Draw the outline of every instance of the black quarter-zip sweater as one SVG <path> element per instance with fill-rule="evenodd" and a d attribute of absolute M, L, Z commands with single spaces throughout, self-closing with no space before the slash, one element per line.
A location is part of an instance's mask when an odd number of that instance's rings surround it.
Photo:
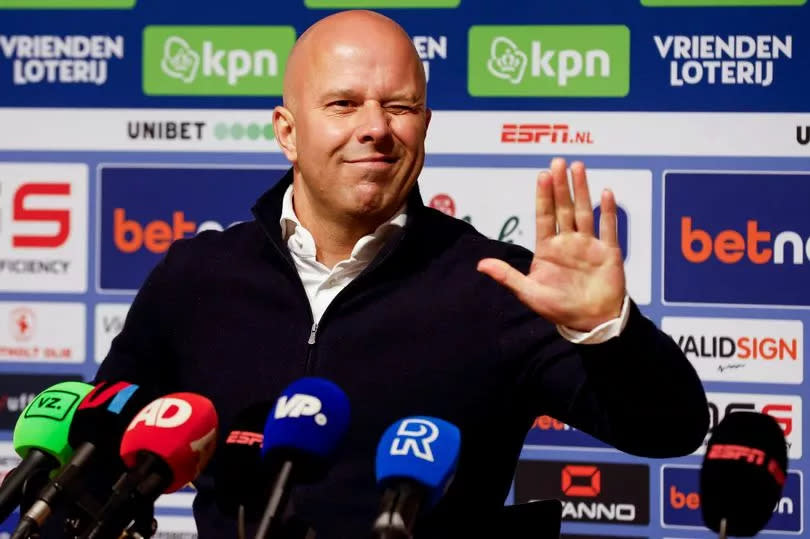
<path fill-rule="evenodd" d="M 695 371 L 675 343 L 632 305 L 629 322 L 620 336 L 598 345 L 575 345 L 563 339 L 552 324 L 526 308 L 511 293 L 475 269 L 479 259 L 498 257 L 526 272 L 533 254 L 520 247 L 487 239 L 468 224 L 424 206 L 416 187 L 410 194 L 406 227 L 394 234 L 366 270 L 337 295 L 315 328 L 305 292 L 280 232 L 281 197 L 292 179 L 291 172 L 259 199 L 253 209 L 255 219 L 219 232 L 210 231 L 174 243 L 139 291 L 120 334 L 100 368 L 97 379 L 126 379 L 162 392 L 193 391 L 209 397 L 217 407 L 223 438 L 236 414 L 254 402 L 275 398 L 291 382 L 306 375 L 331 379 L 347 393 L 351 406 L 351 424 L 339 460 L 322 483 L 295 489 L 292 500 L 297 516 L 311 524 L 321 539 L 367 537 L 380 500 L 374 481 L 374 453 L 384 428 L 406 415 L 434 415 L 456 424 L 462 431 L 462 449 L 456 478 L 438 507 L 418 524 L 416 538 L 480 537 L 483 524 L 503 506 L 525 435 L 536 417 L 546 413 L 629 453 L 649 457 L 670 457 L 688 454 L 700 444 L 709 426 L 705 394 Z M 214 503 L 210 468 L 200 479 L 194 511 L 201 539 L 236 537 L 234 522 L 219 514 Z"/>

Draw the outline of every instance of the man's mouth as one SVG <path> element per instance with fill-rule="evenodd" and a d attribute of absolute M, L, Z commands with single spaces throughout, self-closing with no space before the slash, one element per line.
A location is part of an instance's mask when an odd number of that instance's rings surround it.
<path fill-rule="evenodd" d="M 381 165 L 392 164 L 396 162 L 397 158 L 392 156 L 378 155 L 373 156 L 369 156 L 361 158 L 353 159 L 346 160 L 347 163 L 356 164 L 369 164 L 371 165 L 376 164 Z"/>

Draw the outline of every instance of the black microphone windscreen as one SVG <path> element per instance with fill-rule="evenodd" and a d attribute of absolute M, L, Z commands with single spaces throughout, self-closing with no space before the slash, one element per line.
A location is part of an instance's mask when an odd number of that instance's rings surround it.
<path fill-rule="evenodd" d="M 86 442 L 92 443 L 103 453 L 117 455 L 123 433 L 137 413 L 157 397 L 151 390 L 126 382 L 101 382 L 87 395 L 78 406 L 71 424 L 68 439 L 72 447 L 77 447 Z"/>
<path fill-rule="evenodd" d="M 217 505 L 222 513 L 235 518 L 239 504 L 245 506 L 246 516 L 250 519 L 256 519 L 261 515 L 266 499 L 266 491 L 269 487 L 269 478 L 262 458 L 261 449 L 264 427 L 274 402 L 265 401 L 254 404 L 239 413 L 227 432 L 224 444 L 219 448 L 214 472 L 215 484 L 215 497 Z"/>
<path fill-rule="evenodd" d="M 774 418 L 766 414 L 740 411 L 729 414 L 714 429 L 708 444 L 700 476 L 700 496 L 704 523 L 717 533 L 722 519 L 726 518 L 728 535 L 750 537 L 759 532 L 771 518 L 775 507 L 780 498 L 787 468 L 787 445 L 783 430 Z"/>

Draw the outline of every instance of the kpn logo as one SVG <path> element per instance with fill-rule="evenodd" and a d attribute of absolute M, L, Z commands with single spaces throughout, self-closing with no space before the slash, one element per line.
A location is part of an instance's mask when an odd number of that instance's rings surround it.
<path fill-rule="evenodd" d="M 144 29 L 143 50 L 143 84 L 145 95 L 277 96 L 282 94 L 282 80 L 286 62 L 296 38 L 293 26 L 149 26 Z"/>
<path fill-rule="evenodd" d="M 468 39 L 468 90 L 471 95 L 483 97 L 507 96 L 522 97 L 552 96 L 565 97 L 623 97 L 629 92 L 630 70 L 630 30 L 622 25 L 552 26 L 498 26 L 479 25 L 470 27 Z"/>

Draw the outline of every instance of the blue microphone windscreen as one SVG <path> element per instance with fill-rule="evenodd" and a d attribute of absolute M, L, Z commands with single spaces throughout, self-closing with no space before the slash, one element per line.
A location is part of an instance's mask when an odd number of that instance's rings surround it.
<path fill-rule="evenodd" d="M 311 460 L 329 460 L 336 451 L 347 430 L 349 421 L 349 404 L 347 395 L 335 384 L 322 378 L 306 377 L 293 382 L 283 392 L 271 410 L 264 428 L 264 437 L 261 454 L 265 457 L 270 453 L 283 453 L 289 458 L 293 459 L 298 456 Z"/>
<path fill-rule="evenodd" d="M 428 502 L 432 505 L 437 502 L 451 482 L 457 467 L 461 441 L 460 431 L 455 425 L 437 418 L 425 416 L 412 416 L 397 421 L 386 430 L 377 446 L 376 465 L 376 478 L 378 485 L 385 486 L 403 478 L 414 481 L 429 489 Z"/>

